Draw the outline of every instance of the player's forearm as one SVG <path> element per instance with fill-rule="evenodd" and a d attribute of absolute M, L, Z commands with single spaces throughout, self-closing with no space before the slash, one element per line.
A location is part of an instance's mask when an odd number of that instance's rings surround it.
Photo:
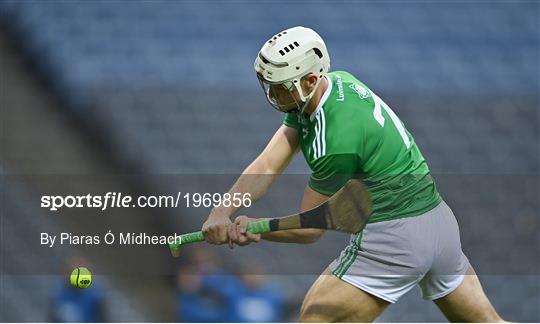
<path fill-rule="evenodd" d="M 236 193 L 243 195 L 250 194 L 250 202 L 254 203 L 264 196 L 274 181 L 283 171 L 299 149 L 298 133 L 296 129 L 290 128 L 283 125 L 277 131 L 264 150 L 243 172 L 236 182 L 228 192 L 233 195 Z M 211 217 L 229 217 L 237 212 L 245 206 L 231 206 L 227 207 L 221 206 L 211 211 Z"/>
<path fill-rule="evenodd" d="M 243 195 L 249 194 L 251 204 L 256 202 L 264 196 L 275 180 L 279 175 L 274 171 L 266 167 L 263 162 L 257 159 L 246 168 L 229 191 L 232 197 L 235 193 Z M 228 217 L 236 213 L 244 207 L 243 205 L 237 206 L 232 205 L 228 207 L 222 206 L 217 207 L 212 210 L 212 215 Z"/>

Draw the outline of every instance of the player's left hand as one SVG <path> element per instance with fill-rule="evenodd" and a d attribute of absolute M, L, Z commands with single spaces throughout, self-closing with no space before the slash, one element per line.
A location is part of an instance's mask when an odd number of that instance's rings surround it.
<path fill-rule="evenodd" d="M 237 217 L 233 223 L 229 225 L 228 234 L 230 240 L 228 245 L 232 248 L 234 243 L 240 246 L 244 246 L 249 244 L 252 242 L 259 242 L 261 238 L 261 234 L 255 234 L 247 231 L 247 227 L 250 222 L 258 220 L 254 218 L 250 218 L 246 216 L 242 215 Z"/>

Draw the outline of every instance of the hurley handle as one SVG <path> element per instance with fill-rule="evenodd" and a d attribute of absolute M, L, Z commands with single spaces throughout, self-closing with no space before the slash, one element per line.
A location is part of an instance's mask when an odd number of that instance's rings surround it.
<path fill-rule="evenodd" d="M 204 235 L 201 231 L 197 231 L 199 232 L 195 232 L 183 234 L 178 237 L 175 243 L 169 244 L 170 249 L 175 250 L 179 249 L 181 245 L 189 244 L 190 243 L 201 242 L 205 240 Z M 265 219 L 249 223 L 248 222 L 247 229 L 248 231 L 255 234 L 266 233 L 270 232 L 270 219 Z"/>

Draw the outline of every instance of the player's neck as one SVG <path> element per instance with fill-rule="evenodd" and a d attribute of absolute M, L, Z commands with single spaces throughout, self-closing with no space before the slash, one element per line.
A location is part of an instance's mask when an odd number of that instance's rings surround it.
<path fill-rule="evenodd" d="M 322 97 L 328 87 L 328 81 L 326 77 L 323 77 L 319 86 L 304 111 L 308 116 L 312 116 L 311 115 L 315 110 L 319 104 Z"/>

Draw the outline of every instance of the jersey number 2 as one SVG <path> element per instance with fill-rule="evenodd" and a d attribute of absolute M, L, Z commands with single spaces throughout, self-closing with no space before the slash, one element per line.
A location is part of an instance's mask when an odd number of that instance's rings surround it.
<path fill-rule="evenodd" d="M 398 117 L 377 95 L 372 92 L 371 93 L 375 103 L 375 106 L 373 114 L 376 121 L 383 127 L 385 123 L 385 119 L 382 113 L 382 109 L 384 109 L 391 119 L 403 140 L 405 145 L 408 150 L 411 144 L 404 127 Z"/>

